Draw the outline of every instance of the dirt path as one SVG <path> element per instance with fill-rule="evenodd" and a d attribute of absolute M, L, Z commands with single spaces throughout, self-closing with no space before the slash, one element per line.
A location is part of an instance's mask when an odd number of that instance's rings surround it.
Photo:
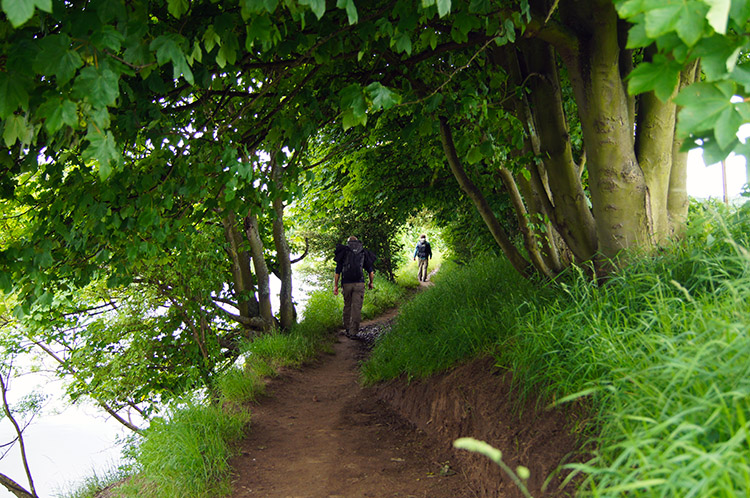
<path fill-rule="evenodd" d="M 299 370 L 288 370 L 269 384 L 268 395 L 254 408 L 250 432 L 242 444 L 241 454 L 231 461 L 234 472 L 232 498 L 257 497 L 292 498 L 344 498 L 377 497 L 460 498 L 469 496 L 463 476 L 446 465 L 437 454 L 438 446 L 379 401 L 372 390 L 361 388 L 358 383 L 358 360 L 361 356 L 360 342 L 340 336 L 333 353 L 325 355 L 314 364 Z"/>

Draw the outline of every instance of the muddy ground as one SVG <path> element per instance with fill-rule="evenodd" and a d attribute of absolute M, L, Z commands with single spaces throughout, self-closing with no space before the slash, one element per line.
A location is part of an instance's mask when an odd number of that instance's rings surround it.
<path fill-rule="evenodd" d="M 484 440 L 503 451 L 505 461 L 513 468 L 521 463 L 530 469 L 529 489 L 534 497 L 571 496 L 572 486 L 560 490 L 561 476 L 553 476 L 543 491 L 543 485 L 560 463 L 576 458 L 577 442 L 571 434 L 579 416 L 574 412 L 540 410 L 528 403 L 519 418 L 509 386 L 509 376 L 498 371 L 490 358 L 477 359 L 428 380 L 408 382 L 398 380 L 370 388 L 362 388 L 358 382 L 358 364 L 366 356 L 369 345 L 376 335 L 387 330 L 395 312 L 363 325 L 364 329 L 355 341 L 340 335 L 333 351 L 301 369 L 287 370 L 268 384 L 268 394 L 254 406 L 251 427 L 238 455 L 231 462 L 234 475 L 232 497 L 317 498 L 404 497 L 435 498 L 492 497 L 513 498 L 523 496 L 495 464 L 481 456 L 452 448 L 452 441 L 459 437 L 469 436 Z"/>

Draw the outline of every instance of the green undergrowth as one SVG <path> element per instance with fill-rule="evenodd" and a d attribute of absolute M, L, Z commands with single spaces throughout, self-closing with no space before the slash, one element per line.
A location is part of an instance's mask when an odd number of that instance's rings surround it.
<path fill-rule="evenodd" d="M 518 309 L 528 307 L 528 300 L 540 297 L 546 292 L 544 288 L 520 277 L 503 258 L 487 258 L 461 267 L 451 262 L 443 263 L 441 271 L 432 278 L 435 285 L 419 293 L 402 308 L 393 330 L 379 340 L 369 359 L 362 367 L 362 378 L 367 385 L 404 374 L 411 378 L 422 378 L 447 368 L 461 360 L 484 352 L 488 352 L 514 328 Z"/>
<path fill-rule="evenodd" d="M 379 341 L 362 373 L 367 383 L 402 375 L 420 377 L 445 368 L 467 356 L 491 351 L 499 367 L 511 370 L 518 400 L 533 397 L 544 405 L 554 406 L 577 400 L 591 415 L 586 429 L 579 434 L 592 459 L 568 467 L 579 474 L 579 495 L 615 497 L 743 497 L 750 487 L 750 273 L 750 206 L 735 212 L 718 213 L 696 209 L 692 216 L 686 241 L 655 256 L 637 259 L 602 285 L 595 285 L 583 271 L 573 269 L 548 287 L 521 282 L 501 261 L 486 261 L 442 272 L 434 287 L 420 294 L 402 310 L 393 332 Z"/>
<path fill-rule="evenodd" d="M 266 378 L 275 376 L 282 367 L 298 367 L 313 359 L 322 351 L 329 349 L 335 336 L 331 333 L 340 328 L 343 303 L 341 296 L 333 296 L 331 289 L 311 293 L 303 318 L 289 333 L 273 332 L 259 336 L 241 345 L 241 355 L 234 365 L 217 376 L 213 384 L 216 392 L 213 402 L 192 400 L 171 408 L 166 416 L 154 419 L 150 425 L 128 450 L 132 466 L 124 471 L 135 478 L 123 479 L 116 490 L 117 496 L 149 498 L 213 498 L 226 496 L 230 489 L 228 460 L 234 453 L 238 441 L 250 426 L 252 408 L 247 404 L 263 393 Z M 375 289 L 366 291 L 363 313 L 364 318 L 371 318 L 397 305 L 405 291 L 392 282 L 376 281 Z M 98 479 L 94 482 L 83 482 L 79 489 L 69 494 L 67 498 L 84 498 L 96 496 L 96 491 L 101 490 L 105 481 Z"/>

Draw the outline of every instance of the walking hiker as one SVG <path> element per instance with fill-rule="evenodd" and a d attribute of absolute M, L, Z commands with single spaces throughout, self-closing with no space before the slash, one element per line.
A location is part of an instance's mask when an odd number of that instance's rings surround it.
<path fill-rule="evenodd" d="M 427 281 L 429 259 L 432 258 L 432 253 L 430 243 L 426 239 L 426 235 L 422 234 L 416 246 L 413 259 L 415 260 L 419 257 L 418 272 L 418 280 L 425 282 Z"/>
<path fill-rule="evenodd" d="M 346 245 L 337 244 L 334 254 L 334 259 L 336 266 L 334 277 L 334 295 L 338 295 L 340 280 L 342 285 L 341 289 L 344 297 L 343 322 L 346 336 L 352 337 L 357 335 L 361 319 L 361 311 L 365 290 L 365 283 L 363 273 L 363 269 L 367 272 L 369 279 L 369 290 L 373 288 L 375 254 L 364 248 L 361 242 L 354 236 L 350 236 Z"/>

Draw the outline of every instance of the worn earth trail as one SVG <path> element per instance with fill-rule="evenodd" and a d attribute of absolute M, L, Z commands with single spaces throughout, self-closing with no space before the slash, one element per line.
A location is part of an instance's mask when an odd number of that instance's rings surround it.
<path fill-rule="evenodd" d="M 440 455 L 440 446 L 388 408 L 370 389 L 361 387 L 358 382 L 358 363 L 363 354 L 361 343 L 341 335 L 333 347 L 333 352 L 324 355 L 311 365 L 285 371 L 268 385 L 268 394 L 253 408 L 250 432 L 241 445 L 241 453 L 231 461 L 234 472 L 232 498 L 259 497 L 290 498 L 343 498 L 378 497 L 459 498 L 472 496 L 469 492 L 462 474 L 450 468 Z M 363 323 L 363 327 L 375 327 L 393 317 L 385 316 L 377 320 Z"/>

